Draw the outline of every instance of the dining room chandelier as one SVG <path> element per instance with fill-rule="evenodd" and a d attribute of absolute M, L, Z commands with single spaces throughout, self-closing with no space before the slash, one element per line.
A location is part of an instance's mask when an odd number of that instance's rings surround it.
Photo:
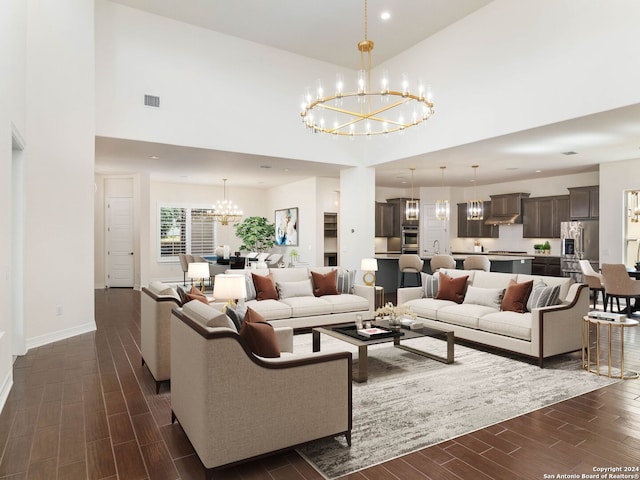
<path fill-rule="evenodd" d="M 409 221 L 414 221 L 419 220 L 419 200 L 414 199 L 413 179 L 415 168 L 410 168 L 411 174 L 411 199 L 406 202 L 405 213 L 405 219 Z"/>
<path fill-rule="evenodd" d="M 317 80 L 315 92 L 309 87 L 303 97 L 300 115 L 305 126 L 312 132 L 355 137 L 377 135 L 403 131 L 410 127 L 418 125 L 429 119 L 434 112 L 434 106 L 430 89 L 420 82 L 415 93 L 411 92 L 407 74 L 403 72 L 400 87 L 391 87 L 388 71 L 382 70 L 379 84 L 376 88 L 371 81 L 371 53 L 375 44 L 368 37 L 368 4 L 364 0 L 364 40 L 360 41 L 357 46 L 360 53 L 360 68 L 357 73 L 356 86 L 350 90 L 345 89 L 345 82 L 342 73 L 336 76 L 335 91 L 327 96 L 321 80 Z"/>
<path fill-rule="evenodd" d="M 444 171 L 446 168 L 446 166 L 440 166 L 441 174 L 441 199 L 436 200 L 435 211 L 435 215 L 437 220 L 445 221 L 449 220 L 450 212 L 450 205 L 448 199 L 445 198 L 444 177 Z"/>
<path fill-rule="evenodd" d="M 473 165 L 472 167 L 474 170 L 474 199 L 467 201 L 467 220 L 483 220 L 483 200 L 478 200 L 477 191 L 477 171 L 478 165 Z"/>
<path fill-rule="evenodd" d="M 235 223 L 239 222 L 243 215 L 243 212 L 232 201 L 227 199 L 227 190 L 226 185 L 227 179 L 223 178 L 223 200 L 218 200 L 210 214 L 214 220 L 224 225 L 228 225 L 230 223 Z"/>

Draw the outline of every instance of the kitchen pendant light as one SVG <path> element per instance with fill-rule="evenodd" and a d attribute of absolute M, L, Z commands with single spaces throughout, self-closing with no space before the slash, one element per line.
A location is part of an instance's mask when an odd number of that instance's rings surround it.
<path fill-rule="evenodd" d="M 415 168 L 410 168 L 411 172 L 411 200 L 407 201 L 406 204 L 405 215 L 405 219 L 411 221 L 417 221 L 419 218 L 419 200 L 414 199 L 413 181 L 413 177 Z"/>
<path fill-rule="evenodd" d="M 444 171 L 446 168 L 446 166 L 440 166 L 441 172 L 441 199 L 436 200 L 436 208 L 435 206 L 436 219 L 439 220 L 445 221 L 449 220 L 450 212 L 450 207 L 448 199 L 445 198 L 444 185 Z"/>
<path fill-rule="evenodd" d="M 483 220 L 483 201 L 477 199 L 477 171 L 478 165 L 473 165 L 472 167 L 474 170 L 474 199 L 467 201 L 467 220 Z"/>

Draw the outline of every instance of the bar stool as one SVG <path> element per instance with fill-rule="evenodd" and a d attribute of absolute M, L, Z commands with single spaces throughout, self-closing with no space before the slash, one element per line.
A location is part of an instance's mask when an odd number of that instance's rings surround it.
<path fill-rule="evenodd" d="M 404 281 L 406 273 L 413 273 L 417 275 L 418 285 L 421 285 L 420 273 L 422 270 L 424 262 L 418 255 L 414 254 L 402 254 L 399 258 L 400 287 L 404 287 Z"/>

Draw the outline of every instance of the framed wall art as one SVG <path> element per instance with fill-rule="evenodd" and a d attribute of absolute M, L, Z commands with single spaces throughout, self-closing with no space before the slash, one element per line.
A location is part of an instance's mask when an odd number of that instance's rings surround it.
<path fill-rule="evenodd" d="M 298 233 L 298 207 L 293 208 L 290 208 L 275 210 L 275 244 L 281 246 L 299 246 Z"/>

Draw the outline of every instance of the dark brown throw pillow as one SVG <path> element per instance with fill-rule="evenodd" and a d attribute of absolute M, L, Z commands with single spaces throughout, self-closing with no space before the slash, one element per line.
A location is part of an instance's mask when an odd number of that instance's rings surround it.
<path fill-rule="evenodd" d="M 505 292 L 501 305 L 501 309 L 504 311 L 511 311 L 519 313 L 524 313 L 526 310 L 527 301 L 532 290 L 533 284 L 533 280 L 527 282 L 519 283 L 515 282 L 515 280 L 511 280 Z"/>
<path fill-rule="evenodd" d="M 198 289 L 194 286 L 192 286 L 190 291 L 187 293 L 185 293 L 186 303 L 192 300 L 197 300 L 209 306 L 209 302 L 206 296 Z"/>
<path fill-rule="evenodd" d="M 252 273 L 252 276 L 256 291 L 256 300 L 260 301 L 270 299 L 278 300 L 278 295 L 275 283 L 274 283 L 272 274 L 265 276 L 257 275 Z"/>
<path fill-rule="evenodd" d="M 337 289 L 337 269 L 332 269 L 329 273 L 323 274 L 316 272 L 311 272 L 313 283 L 313 292 L 316 297 L 327 295 L 338 295 L 339 293 Z"/>
<path fill-rule="evenodd" d="M 438 292 L 435 298 L 440 299 L 453 301 L 459 304 L 463 302 L 467 284 L 468 276 L 452 277 L 444 273 L 440 272 L 439 277 L 439 285 Z"/>
<path fill-rule="evenodd" d="M 248 307 L 239 332 L 240 337 L 244 339 L 253 353 L 259 356 L 270 358 L 280 357 L 280 350 L 273 326 L 265 321 L 264 317 Z"/>

